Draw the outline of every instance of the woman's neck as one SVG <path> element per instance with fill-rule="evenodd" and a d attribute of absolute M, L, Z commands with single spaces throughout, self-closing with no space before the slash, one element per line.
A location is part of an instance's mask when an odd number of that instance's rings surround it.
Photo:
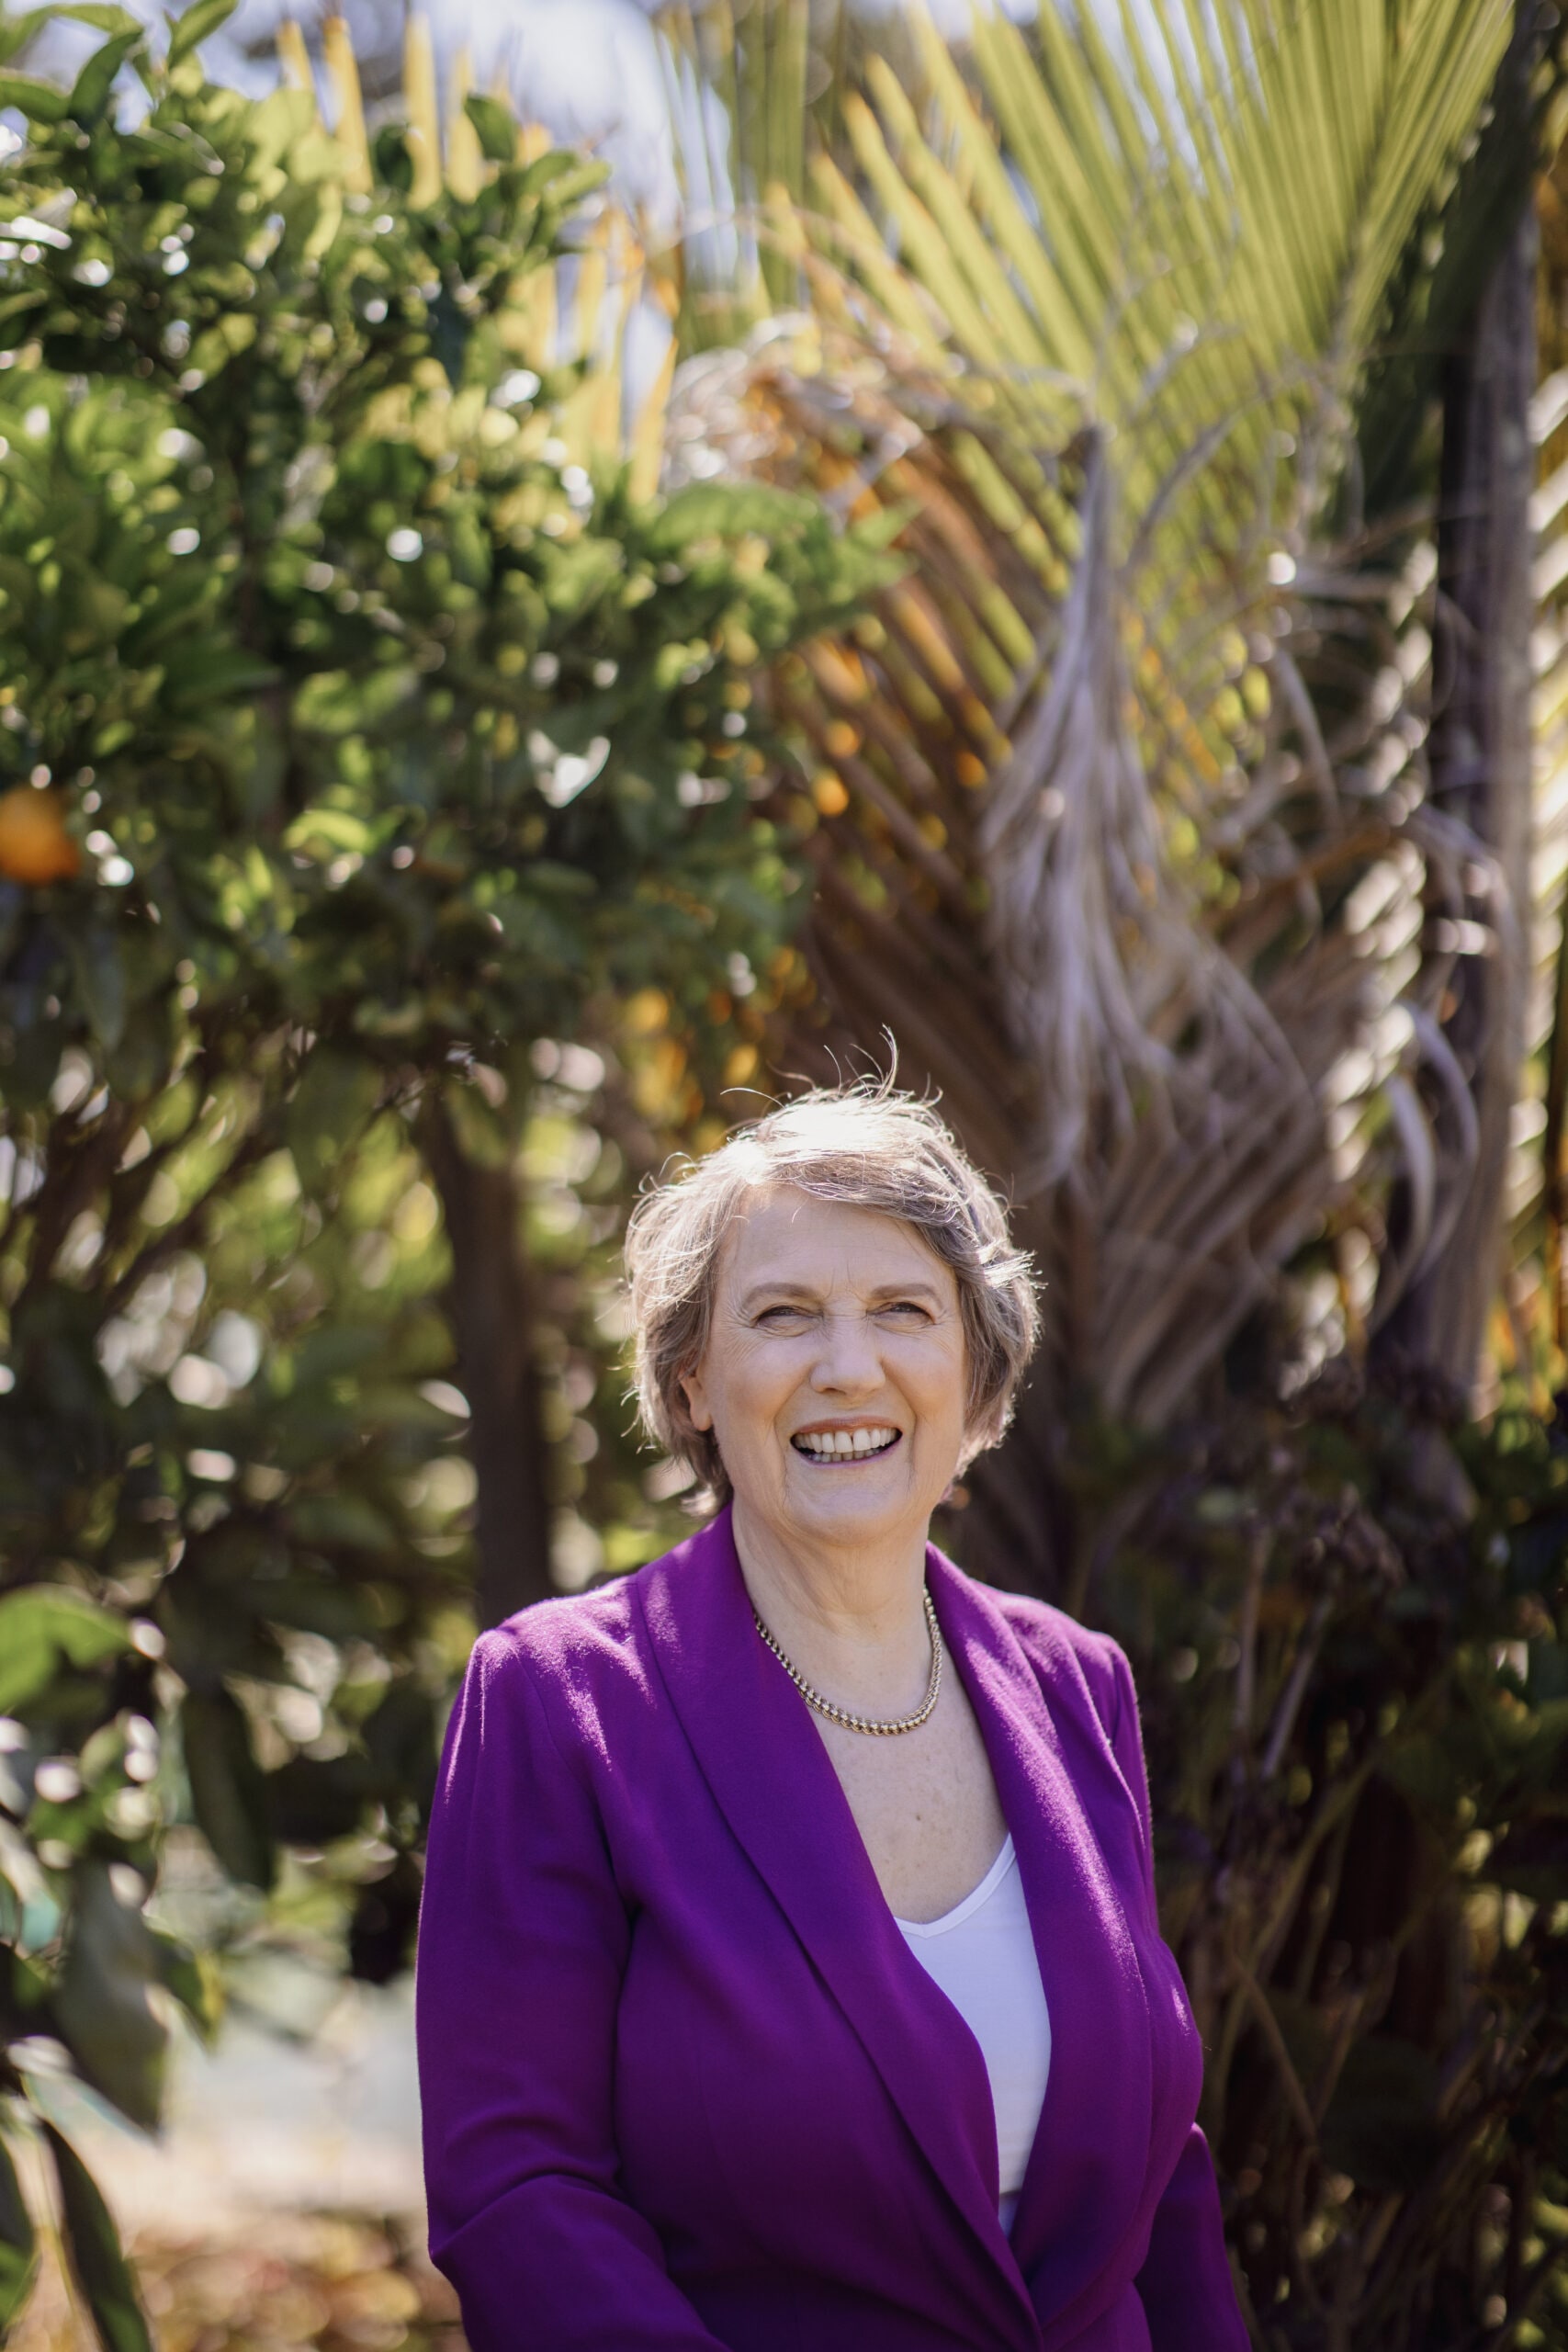
<path fill-rule="evenodd" d="M 738 1500 L 732 1523 L 742 1574 L 755 1609 L 799 1672 L 838 1703 L 871 1714 L 900 1714 L 919 1703 L 930 1672 L 930 1643 L 923 1609 L 926 1547 L 924 1531 L 903 1532 L 883 1543 L 840 1547 L 792 1544 L 785 1532 L 750 1519 Z"/>

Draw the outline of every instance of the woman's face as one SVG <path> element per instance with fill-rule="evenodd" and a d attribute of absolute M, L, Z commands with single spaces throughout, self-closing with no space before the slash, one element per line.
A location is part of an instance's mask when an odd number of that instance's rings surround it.
<path fill-rule="evenodd" d="M 740 1512 L 787 1540 L 840 1544 L 923 1537 L 929 1516 L 953 1477 L 966 1431 L 966 1355 L 955 1276 L 911 1227 L 887 1214 L 820 1201 L 784 1184 L 755 1194 L 722 1246 L 709 1340 L 699 1367 L 682 1382 L 696 1427 L 715 1432 Z"/>

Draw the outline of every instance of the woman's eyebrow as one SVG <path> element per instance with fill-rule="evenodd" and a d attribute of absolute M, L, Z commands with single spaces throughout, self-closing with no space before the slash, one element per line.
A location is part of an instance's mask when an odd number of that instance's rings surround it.
<path fill-rule="evenodd" d="M 747 1309 L 765 1299 L 780 1302 L 795 1300 L 815 1303 L 819 1294 L 807 1285 L 786 1280 L 764 1281 L 752 1285 L 741 1295 L 739 1304 L 742 1309 Z"/>
<path fill-rule="evenodd" d="M 741 1295 L 739 1304 L 744 1312 L 765 1299 L 775 1303 L 798 1302 L 817 1304 L 821 1294 L 811 1286 L 785 1279 L 755 1283 Z M 877 1285 L 865 1294 L 871 1303 L 884 1303 L 895 1299 L 915 1299 L 936 1305 L 942 1304 L 942 1294 L 933 1286 L 918 1278 L 906 1282 L 896 1282 Z"/>

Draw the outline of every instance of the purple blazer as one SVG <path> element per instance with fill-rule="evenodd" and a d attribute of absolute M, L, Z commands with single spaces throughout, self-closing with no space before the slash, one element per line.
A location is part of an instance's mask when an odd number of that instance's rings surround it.
<path fill-rule="evenodd" d="M 1048 2089 L 1010 2243 L 998 2222 L 998 2154 L 987 2074 L 969 2029 L 904 1945 L 810 1713 L 756 1634 L 727 1513 L 662 1559 L 594 1594 L 537 1605 L 479 1641 L 451 1724 L 434 1815 L 419 1945 L 418 2019 L 432 2255 L 456 2285 L 477 2352 L 1247 2352 L 1209 2154 L 1194 2121 L 1202 2057 L 1177 1964 L 1158 1934 L 1136 1699 L 1122 1652 L 1049 1607 L 978 1586 L 931 1548 L 927 1573 L 944 1637 L 977 1716 L 1020 1863 L 1053 2030 Z"/>

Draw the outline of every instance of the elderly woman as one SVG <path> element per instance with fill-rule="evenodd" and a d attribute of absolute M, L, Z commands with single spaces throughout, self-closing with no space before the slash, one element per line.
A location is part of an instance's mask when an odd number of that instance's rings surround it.
<path fill-rule="evenodd" d="M 1245 2352 L 1208 2152 L 1195 2123 L 1201 2051 L 1156 1912 L 1136 1698 L 1120 1650 L 1046 1606 L 975 1584 L 928 1543 L 928 1519 L 966 1462 L 998 1439 L 1035 1334 L 1032 1287 L 998 1204 L 931 1110 L 886 1088 L 815 1092 L 773 1112 L 640 1204 L 627 1247 L 641 1412 L 650 1434 L 699 1477 L 716 1512 L 690 1540 L 624 1581 L 531 1610 L 479 1641 L 449 1732 L 430 1842 L 417 1984 L 433 2254 L 457 2287 L 473 2352 Z"/>

